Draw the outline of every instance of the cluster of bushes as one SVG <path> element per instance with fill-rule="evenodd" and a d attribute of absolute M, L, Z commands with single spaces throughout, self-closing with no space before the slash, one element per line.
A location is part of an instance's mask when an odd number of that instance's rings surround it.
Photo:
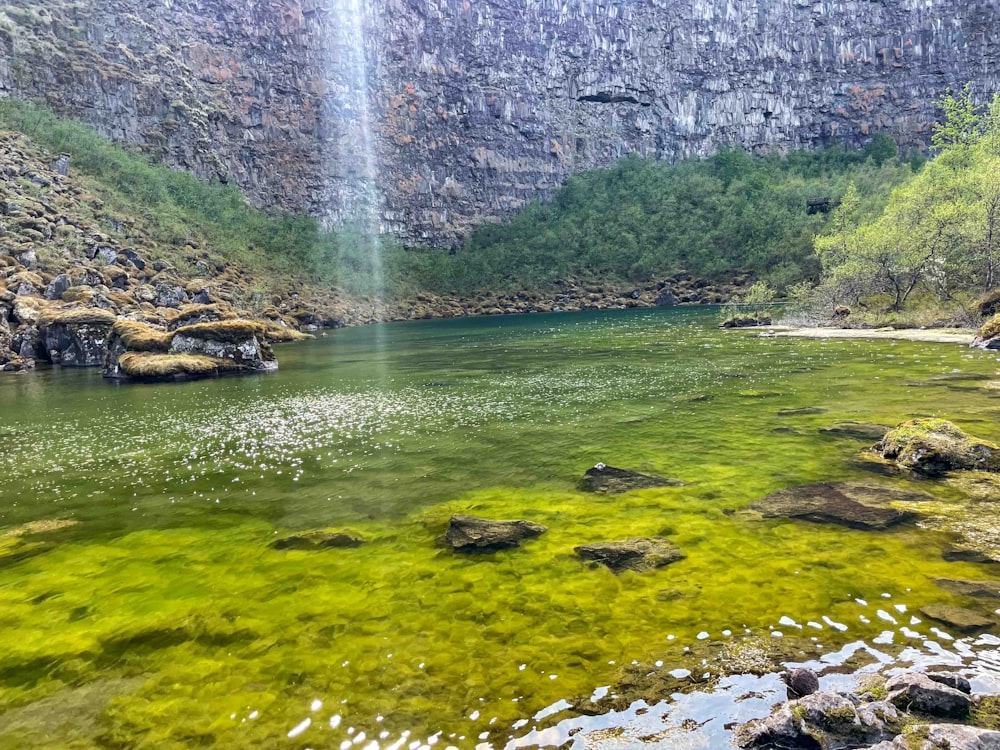
<path fill-rule="evenodd" d="M 895 141 L 882 134 L 864 151 L 850 151 L 839 147 L 758 157 L 739 149 L 726 149 L 707 159 L 692 159 L 673 164 L 632 156 L 607 169 L 590 171 L 570 178 L 549 203 L 534 203 L 505 223 L 482 226 L 439 272 L 436 283 L 466 291 L 476 288 L 537 287 L 568 276 L 599 277 L 641 281 L 683 270 L 714 280 L 734 270 L 750 271 L 779 288 L 819 275 L 819 265 L 813 251 L 813 237 L 827 227 L 828 214 L 807 212 L 809 198 L 828 197 L 834 205 L 853 183 L 867 213 L 877 213 L 891 189 L 911 177 L 914 169 L 897 159 Z"/>
<path fill-rule="evenodd" d="M 883 210 L 873 218 L 865 209 L 862 189 L 852 186 L 846 191 L 825 232 L 816 238 L 815 249 L 823 269 L 822 281 L 812 298 L 829 309 L 842 305 L 876 314 L 896 314 L 908 308 L 926 307 L 971 312 L 973 298 L 1000 285 L 1000 95 L 985 107 L 977 106 L 968 86 L 959 95 L 947 94 L 941 102 L 945 120 L 934 129 L 933 144 L 940 153 L 919 173 L 893 190 Z"/>

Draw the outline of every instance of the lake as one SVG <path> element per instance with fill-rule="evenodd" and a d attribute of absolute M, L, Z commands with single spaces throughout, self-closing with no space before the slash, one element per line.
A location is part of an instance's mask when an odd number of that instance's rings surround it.
<path fill-rule="evenodd" d="M 637 673 L 700 672 L 721 649 L 747 635 L 791 642 L 805 660 L 895 632 L 898 647 L 915 628 L 914 648 L 951 647 L 911 616 L 928 603 L 963 604 L 933 583 L 935 578 L 989 579 L 990 565 L 943 560 L 954 539 L 929 522 L 876 532 L 755 515 L 745 508 L 769 492 L 816 482 L 862 481 L 929 493 L 945 508 L 968 502 L 953 484 L 882 476 L 860 457 L 868 442 L 819 432 L 839 420 L 895 424 L 917 416 L 944 416 L 984 439 L 1000 442 L 1000 392 L 983 386 L 997 374 L 996 355 L 945 344 L 762 337 L 753 331 L 720 331 L 712 309 L 669 309 L 399 323 L 335 331 L 314 341 L 278 346 L 281 371 L 269 376 L 157 385 L 113 385 L 91 370 L 45 370 L 0 380 L 0 747 L 159 748 L 394 747 L 504 745 L 568 714 L 563 703 L 614 692 Z M 538 522 L 549 531 L 518 549 L 478 556 L 455 553 L 440 542 L 452 513 Z M 654 572 L 619 574 L 583 563 L 572 552 L 581 543 L 664 535 L 686 558 Z M 596 462 L 685 481 L 684 485 L 609 495 L 582 492 L 578 480 Z M 350 530 L 368 543 L 350 549 L 276 550 L 269 544 L 295 531 Z"/>

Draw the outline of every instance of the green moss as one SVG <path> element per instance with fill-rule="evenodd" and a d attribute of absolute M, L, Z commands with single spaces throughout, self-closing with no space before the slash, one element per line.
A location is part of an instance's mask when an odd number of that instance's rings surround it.
<path fill-rule="evenodd" d="M 956 425 L 949 421 L 936 418 L 922 418 L 901 423 L 887 433 L 877 448 L 885 458 L 896 460 L 899 464 L 926 474 L 937 475 L 955 469 L 974 469 L 992 471 L 1000 471 L 1000 446 L 969 436 Z"/>
<path fill-rule="evenodd" d="M 992 695 L 980 696 L 973 704 L 970 715 L 973 724 L 986 729 L 995 730 L 1000 730 L 1000 696 Z"/>

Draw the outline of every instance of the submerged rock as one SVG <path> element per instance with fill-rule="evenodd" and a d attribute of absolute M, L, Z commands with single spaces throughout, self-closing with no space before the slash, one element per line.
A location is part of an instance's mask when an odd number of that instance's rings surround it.
<path fill-rule="evenodd" d="M 873 746 L 868 750 L 1000 750 L 1000 732 L 975 727 L 953 724 L 931 724 L 914 726 L 891 741 L 885 741 Z"/>
<path fill-rule="evenodd" d="M 944 578 L 937 578 L 934 582 L 942 588 L 957 595 L 977 598 L 1000 599 L 1000 581 L 980 581 Z"/>
<path fill-rule="evenodd" d="M 890 426 L 866 422 L 848 420 L 836 422 L 827 428 L 822 428 L 818 431 L 824 435 L 838 437 L 845 437 L 874 442 L 882 440 L 891 428 Z"/>
<path fill-rule="evenodd" d="M 633 490 L 660 487 L 683 487 L 685 483 L 679 480 L 664 478 L 609 466 L 599 463 L 592 468 L 587 470 L 580 482 L 580 488 L 585 491 L 612 494 L 619 494 Z"/>
<path fill-rule="evenodd" d="M 686 557 L 676 546 L 664 538 L 635 538 L 627 540 L 581 545 L 573 548 L 577 555 L 586 561 L 604 565 L 616 573 L 628 570 L 643 572 L 668 565 Z"/>
<path fill-rule="evenodd" d="M 523 520 L 490 520 L 468 515 L 456 514 L 451 517 L 445 539 L 456 551 L 471 552 L 487 552 L 518 547 L 524 541 L 535 538 L 546 532 L 547 528 L 539 524 Z"/>
<path fill-rule="evenodd" d="M 946 561 L 951 562 L 969 562 L 983 564 L 997 564 L 999 561 L 982 551 L 974 549 L 960 548 L 956 548 L 946 551 L 942 554 L 942 558 Z"/>
<path fill-rule="evenodd" d="M 944 623 L 953 629 L 963 633 L 974 633 L 989 629 L 997 624 L 995 619 L 987 617 L 976 611 L 958 606 L 942 605 L 935 604 L 923 607 L 920 611 L 925 617 Z"/>
<path fill-rule="evenodd" d="M 820 692 L 779 705 L 769 717 L 752 721 L 737 727 L 734 740 L 739 747 L 763 750 L 770 748 L 800 748 L 804 750 L 840 750 L 859 747 L 893 737 L 898 731 L 901 721 L 900 715 L 894 706 L 886 701 L 857 705 L 848 696 L 826 692 Z"/>
<path fill-rule="evenodd" d="M 896 501 L 918 499 L 926 499 L 925 495 L 850 483 L 819 483 L 778 491 L 765 497 L 751 505 L 750 509 L 761 513 L 764 518 L 789 517 L 820 523 L 832 523 L 863 530 L 883 530 L 916 518 L 917 514 L 892 508 L 864 504 L 858 500 L 879 501 Z"/>
<path fill-rule="evenodd" d="M 1000 471 L 1000 447 L 968 435 L 954 424 L 943 419 L 915 419 L 898 425 L 887 433 L 875 449 L 883 458 L 895 461 L 898 465 L 929 476 L 939 476 L 954 470 Z"/>
<path fill-rule="evenodd" d="M 350 532 L 336 531 L 312 531 L 288 536 L 271 542 L 270 547 L 280 550 L 290 549 L 297 550 L 309 550 L 329 548 L 351 548 L 363 545 L 365 541 L 360 537 Z"/>
<path fill-rule="evenodd" d="M 887 700 L 897 707 L 908 711 L 936 717 L 960 719 L 967 716 L 971 707 L 971 697 L 962 691 L 932 679 L 923 673 L 907 673 L 892 677 L 887 682 L 885 687 L 888 693 Z"/>

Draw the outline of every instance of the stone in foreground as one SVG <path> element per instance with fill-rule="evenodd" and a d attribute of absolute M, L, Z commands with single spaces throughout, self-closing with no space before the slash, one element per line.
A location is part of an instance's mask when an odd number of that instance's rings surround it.
<path fill-rule="evenodd" d="M 968 715 L 971 705 L 971 698 L 962 691 L 932 679 L 923 673 L 907 673 L 890 678 L 885 685 L 888 695 L 887 700 L 900 709 L 934 717 L 960 719 Z"/>
<path fill-rule="evenodd" d="M 859 499 L 869 500 L 898 501 L 923 497 L 893 490 L 848 483 L 820 483 L 778 491 L 771 494 L 751 505 L 750 509 L 761 513 L 764 518 L 788 517 L 820 523 L 831 523 L 863 530 L 884 530 L 896 525 L 915 519 L 918 514 L 893 508 L 863 504 Z"/>
<path fill-rule="evenodd" d="M 819 681 L 818 676 L 813 670 L 802 668 L 793 668 L 781 674 L 781 678 L 787 687 L 789 698 L 801 698 L 810 695 L 819 691 Z"/>
<path fill-rule="evenodd" d="M 633 471 L 607 466 L 601 462 L 586 471 L 580 482 L 580 488 L 585 491 L 609 494 L 619 494 L 633 490 L 660 487 L 674 487 L 685 486 L 683 481 L 648 475 Z"/>
<path fill-rule="evenodd" d="M 768 718 L 755 720 L 736 728 L 735 740 L 738 747 L 759 750 L 774 748 L 797 748 L 813 750 L 840 750 L 865 746 L 895 736 L 902 721 L 898 712 L 889 702 L 876 702 L 857 706 L 846 696 L 834 693 L 821 692 L 779 705 Z"/>
<path fill-rule="evenodd" d="M 364 545 L 364 540 L 354 534 L 347 532 L 314 531 L 296 534 L 273 541 L 270 545 L 273 549 L 311 550 L 331 548 L 350 548 Z"/>
<path fill-rule="evenodd" d="M 455 550 L 465 552 L 488 552 L 519 547 L 522 542 L 537 537 L 548 530 L 544 526 L 524 520 L 490 520 L 468 515 L 456 514 L 451 517 L 445 539 Z"/>
<path fill-rule="evenodd" d="M 1000 471 L 1000 447 L 968 435 L 953 423 L 940 419 L 914 419 L 900 424 L 888 432 L 875 449 L 883 458 L 895 461 L 898 465 L 928 476 L 939 476 L 957 470 Z"/>
<path fill-rule="evenodd" d="M 942 623 L 957 631 L 964 633 L 977 633 L 993 627 L 997 624 L 994 619 L 987 617 L 976 611 L 961 607 L 945 605 L 929 605 L 919 610 L 924 616 Z"/>
<path fill-rule="evenodd" d="M 845 437 L 872 442 L 881 441 L 890 430 L 890 426 L 865 422 L 853 421 L 839 421 L 826 428 L 822 428 L 818 431 L 824 435 L 835 437 Z"/>
<path fill-rule="evenodd" d="M 915 726 L 892 741 L 885 741 L 873 746 L 868 750 L 1000 750 L 1000 732 L 956 724 L 932 724 Z"/>
<path fill-rule="evenodd" d="M 598 543 L 577 546 L 574 550 L 579 557 L 586 561 L 604 565 L 617 574 L 627 570 L 642 572 L 666 566 L 685 557 L 670 541 L 659 537 L 652 538 L 637 538 L 621 541 Z"/>

